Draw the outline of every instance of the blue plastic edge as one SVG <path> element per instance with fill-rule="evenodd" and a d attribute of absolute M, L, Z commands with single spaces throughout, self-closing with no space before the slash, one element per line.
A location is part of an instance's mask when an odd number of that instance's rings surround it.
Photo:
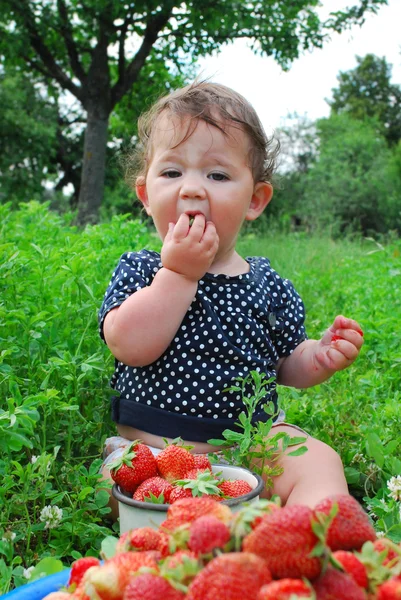
<path fill-rule="evenodd" d="M 66 569 L 54 574 L 19 587 L 6 594 L 1 596 L 2 599 L 23 600 L 43 600 L 44 597 L 52 592 L 59 591 L 61 587 L 65 586 L 68 581 L 71 569 Z"/>

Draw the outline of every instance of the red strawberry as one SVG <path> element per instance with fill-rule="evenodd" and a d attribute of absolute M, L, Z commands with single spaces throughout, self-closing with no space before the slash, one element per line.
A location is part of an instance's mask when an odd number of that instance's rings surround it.
<path fill-rule="evenodd" d="M 321 568 L 321 562 L 318 558 L 309 556 L 318 541 L 311 524 L 313 512 L 308 506 L 292 505 L 276 510 L 264 516 L 259 525 L 243 539 L 243 551 L 252 552 L 264 558 L 274 578 L 300 578 L 305 577 L 312 580 L 320 574 Z"/>
<path fill-rule="evenodd" d="M 132 494 L 137 486 L 143 481 L 149 478 L 157 475 L 157 469 L 156 460 L 150 449 L 144 444 L 135 441 L 127 447 L 121 457 L 117 459 L 109 465 L 110 473 L 113 480 L 126 492 Z"/>
<path fill-rule="evenodd" d="M 345 338 L 341 338 L 343 337 L 337 335 L 333 335 L 331 341 L 332 342 L 339 341 L 337 340 L 342 340 Z"/>
<path fill-rule="evenodd" d="M 123 600 L 182 600 L 185 598 L 185 594 L 172 586 L 167 579 L 157 574 L 149 573 L 144 573 L 133 577 L 125 590 Z"/>
<path fill-rule="evenodd" d="M 137 488 L 133 495 L 134 500 L 145 502 L 146 501 L 155 501 L 157 504 L 157 498 L 160 503 L 168 503 L 173 486 L 164 479 L 158 476 L 156 476 L 145 480 Z"/>
<path fill-rule="evenodd" d="M 328 529 L 326 541 L 332 551 L 339 550 L 359 550 L 366 541 L 373 541 L 377 538 L 375 532 L 367 515 L 360 504 L 352 496 L 344 494 L 339 494 L 327 497 L 318 503 L 314 509 L 314 513 L 320 513 L 329 514 L 334 504 L 338 505 L 338 512 L 334 518 Z"/>
<path fill-rule="evenodd" d="M 390 540 L 386 538 L 381 538 L 375 540 L 373 544 L 375 551 L 379 553 L 387 551 L 387 553 L 381 564 L 386 565 L 391 562 L 393 565 L 401 559 L 401 547 L 396 545 L 395 543 Z"/>
<path fill-rule="evenodd" d="M 188 548 L 197 554 L 206 554 L 217 548 L 223 548 L 230 539 L 230 531 L 227 525 L 212 515 L 206 515 L 200 517 L 191 523 L 189 533 Z"/>
<path fill-rule="evenodd" d="M 271 581 L 271 576 L 264 560 L 256 555 L 245 552 L 223 554 L 211 560 L 195 577 L 188 589 L 186 600 L 254 600 L 260 588 Z"/>
<path fill-rule="evenodd" d="M 78 586 L 82 579 L 86 571 L 90 568 L 94 566 L 99 566 L 100 562 L 97 558 L 93 557 L 82 557 L 84 558 L 77 559 L 72 565 L 68 582 L 67 586 L 69 587 L 73 585 Z"/>
<path fill-rule="evenodd" d="M 225 496 L 232 497 L 237 497 L 245 495 L 252 491 L 252 487 L 245 481 L 241 480 L 226 480 L 221 482 L 218 486 Z"/>
<path fill-rule="evenodd" d="M 178 500 L 184 498 L 192 497 L 192 492 L 190 489 L 186 489 L 181 486 L 174 486 L 170 494 L 169 501 L 170 504 L 172 504 Z"/>
<path fill-rule="evenodd" d="M 292 600 L 292 598 L 305 598 L 309 600 L 313 600 L 313 590 L 303 581 L 299 579 L 292 579 L 287 578 L 264 585 L 260 590 L 256 600 Z"/>
<path fill-rule="evenodd" d="M 150 527 L 139 528 L 130 530 L 122 534 L 119 539 L 116 546 L 116 553 L 121 553 L 131 551 L 136 551 L 161 550 L 161 543 L 163 534 L 161 532 Z"/>
<path fill-rule="evenodd" d="M 220 498 L 222 494 L 218 486 L 219 480 L 208 469 L 204 470 L 190 469 L 184 479 L 176 480 L 174 484 L 181 486 L 185 489 L 191 490 L 191 495 L 195 497 L 210 496 Z"/>
<path fill-rule="evenodd" d="M 210 469 L 204 468 L 195 467 L 191 469 L 185 474 L 184 480 L 185 479 L 197 479 L 199 473 L 202 473 L 206 471 L 211 477 L 211 473 Z M 213 478 L 217 480 L 217 478 L 213 476 Z"/>
<path fill-rule="evenodd" d="M 377 589 L 377 600 L 401 600 L 401 579 L 398 577 L 393 577 L 381 585 Z"/>
<path fill-rule="evenodd" d="M 335 569 L 329 567 L 325 572 L 313 585 L 318 600 L 365 600 L 366 596 L 365 592 L 355 582 L 347 573 L 343 573 Z"/>
<path fill-rule="evenodd" d="M 169 482 L 172 483 L 176 480 L 184 478 L 187 472 L 195 466 L 194 456 L 188 451 L 193 447 L 184 446 L 181 440 L 176 440 L 172 443 L 167 445 L 156 457 L 157 467 L 159 474 Z"/>
<path fill-rule="evenodd" d="M 203 469 L 208 469 L 212 472 L 212 466 L 209 459 L 206 454 L 195 454 L 193 455 L 194 459 L 194 464 L 195 468 L 205 470 Z"/>
<path fill-rule="evenodd" d="M 171 555 L 167 557 L 163 563 L 163 568 L 167 569 L 168 572 L 183 564 L 187 560 L 189 559 L 198 563 L 198 560 L 196 554 L 190 550 L 186 549 L 178 550 Z"/>
<path fill-rule="evenodd" d="M 232 514 L 230 508 L 226 505 L 219 503 L 207 496 L 199 498 L 184 498 L 175 502 L 169 506 L 167 513 L 168 520 L 172 519 L 176 524 L 180 523 L 181 524 L 190 523 L 200 516 L 209 514 L 213 515 L 225 523 L 230 521 Z"/>
<path fill-rule="evenodd" d="M 148 551 L 146 552 L 129 552 L 116 555 L 102 565 L 88 570 L 84 578 L 84 590 L 89 597 L 104 600 L 122 600 L 126 586 L 131 578 L 132 574 L 139 570 L 140 567 L 147 567 L 157 569 L 157 562 L 160 558 L 160 552 Z"/>
<path fill-rule="evenodd" d="M 363 588 L 367 588 L 368 584 L 367 570 L 365 566 L 353 553 L 348 551 L 339 550 L 333 553 L 333 557 L 341 564 L 344 569 L 354 580 L 359 586 Z"/>

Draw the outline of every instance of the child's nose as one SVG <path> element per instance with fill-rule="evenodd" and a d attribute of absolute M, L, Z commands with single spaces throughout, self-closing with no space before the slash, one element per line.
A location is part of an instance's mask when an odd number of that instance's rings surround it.
<path fill-rule="evenodd" d="M 202 199 L 206 197 L 206 193 L 205 188 L 203 184 L 202 177 L 193 175 L 192 176 L 188 176 L 183 179 L 180 191 L 180 197 L 184 199 Z"/>

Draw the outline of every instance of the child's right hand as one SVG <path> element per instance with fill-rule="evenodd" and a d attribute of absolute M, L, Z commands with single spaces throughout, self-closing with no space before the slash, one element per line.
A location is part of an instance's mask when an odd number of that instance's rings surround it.
<path fill-rule="evenodd" d="M 161 260 L 164 267 L 182 275 L 193 281 L 199 281 L 204 275 L 212 264 L 218 249 L 219 241 L 215 226 L 211 221 L 206 222 L 205 217 L 201 214 L 197 214 L 194 219 L 192 226 L 190 226 L 190 220 L 188 214 L 181 214 L 176 224 L 169 222 L 169 228 L 164 240 L 161 252 Z"/>

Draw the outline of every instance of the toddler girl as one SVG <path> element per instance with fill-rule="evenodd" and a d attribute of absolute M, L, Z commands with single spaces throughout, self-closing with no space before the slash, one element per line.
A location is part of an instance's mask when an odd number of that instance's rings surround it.
<path fill-rule="evenodd" d="M 304 305 L 290 282 L 277 274 L 265 257 L 242 258 L 236 250 L 236 243 L 243 222 L 257 219 L 269 204 L 273 193 L 271 181 L 277 152 L 272 140 L 268 139 L 253 108 L 242 96 L 222 85 L 200 81 L 160 99 L 139 122 L 139 135 L 143 151 L 135 182 L 137 195 L 163 242 L 161 253 L 147 250 L 131 251 L 122 256 L 109 285 L 99 314 L 101 335 L 117 360 L 111 384 L 118 394 L 112 401 L 112 413 L 119 435 L 118 444 L 123 447 L 130 440 L 140 439 L 157 451 L 165 446 L 162 438 L 182 437 L 198 454 L 215 451 L 207 440 L 220 437 L 225 428 L 232 428 L 244 406 L 237 392 L 226 390 L 239 378 L 256 369 L 273 380 L 264 402 L 270 402 L 274 424 L 271 431 L 299 435 L 294 426 L 284 423 L 277 406 L 276 383 L 302 388 L 319 384 L 351 364 L 357 357 L 363 342 L 361 329 L 354 320 L 338 315 L 319 341 L 307 339 L 304 326 Z M 348 492 L 340 457 L 329 446 L 308 435 L 306 443 L 308 451 L 300 457 L 280 457 L 284 471 L 265 494 L 279 494 L 284 504 L 304 503 L 312 507 L 326 495 Z M 264 421 L 269 417 L 260 405 L 253 417 L 254 421 Z M 106 463 L 103 470 L 105 478 L 109 476 Z"/>

